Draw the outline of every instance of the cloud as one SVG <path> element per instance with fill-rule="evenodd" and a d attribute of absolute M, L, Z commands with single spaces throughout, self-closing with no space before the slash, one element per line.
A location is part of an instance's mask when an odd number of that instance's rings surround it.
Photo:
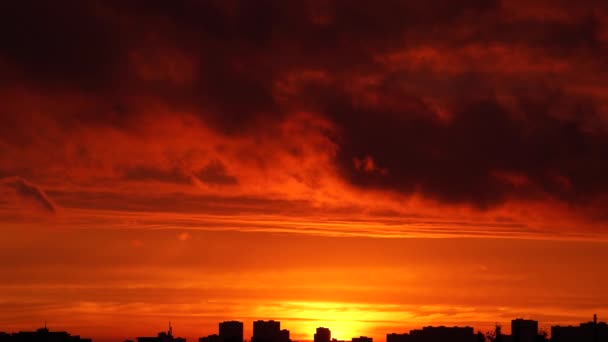
<path fill-rule="evenodd" d="M 602 155 L 608 146 L 608 135 L 606 131 L 588 132 L 586 126 L 586 118 L 598 115 L 597 108 L 585 100 L 573 99 L 564 94 L 534 94 L 546 89 L 531 89 L 531 96 L 522 95 L 516 98 L 516 109 L 510 108 L 493 95 L 477 100 L 465 100 L 451 107 L 454 114 L 448 123 L 438 120 L 432 109 L 422 105 L 414 112 L 402 113 L 379 107 L 365 108 L 354 106 L 349 99 L 332 104 L 329 111 L 342 128 L 338 161 L 344 176 L 353 183 L 363 187 L 392 189 L 408 194 L 420 193 L 446 203 L 470 203 L 483 208 L 499 204 L 513 198 L 534 199 L 545 195 L 569 202 L 578 203 L 603 196 L 608 189 L 608 183 L 601 176 L 608 168 L 608 164 Z M 386 168 L 388 172 L 382 176 L 368 172 L 360 172 L 362 163 L 353 163 L 352 159 L 367 153 L 373 157 L 374 162 Z M 503 181 L 495 175 L 502 172 L 516 173 L 529 180 L 530 184 L 518 186 Z M 562 179 L 572 186 L 565 187 L 554 179 Z M 552 111 L 563 111 L 565 117 L 557 117 Z"/>
<path fill-rule="evenodd" d="M 212 161 L 206 166 L 201 170 L 195 174 L 196 178 L 200 181 L 204 183 L 222 185 L 234 185 L 238 184 L 238 179 L 233 176 L 228 174 L 226 168 L 221 162 L 217 161 Z"/>
<path fill-rule="evenodd" d="M 3 59 L 17 64 L 18 69 L 10 73 L 5 81 L 10 82 L 11 75 L 17 79 L 24 77 L 31 78 L 50 86 L 73 87 L 90 90 L 108 89 L 114 77 L 118 78 L 117 69 L 121 63 L 122 53 L 121 40 L 118 35 L 119 31 L 113 29 L 111 21 L 101 15 L 93 3 L 85 4 L 74 1 L 68 1 L 62 5 L 56 6 L 50 3 L 40 4 L 29 2 L 18 4 L 2 4 L 3 12 L 0 37 L 5 42 L 0 53 Z M 29 24 L 23 24 L 26 17 Z"/>
<path fill-rule="evenodd" d="M 255 2 L 187 1 L 179 5 L 156 1 L 61 2 L 43 10 L 29 3 L 2 4 L 1 38 L 8 43 L 0 47 L 0 70 L 7 75 L 0 88 L 0 97 L 7 107 L 6 124 L 0 127 L 0 148 L 7 156 L 0 167 L 27 172 L 18 174 L 42 185 L 46 179 L 74 187 L 73 194 L 92 192 L 87 201 L 102 192 L 118 198 L 125 193 L 138 198 L 177 198 L 170 207 L 186 206 L 192 192 L 239 198 L 267 198 L 288 203 L 366 208 L 395 213 L 410 212 L 409 201 L 424 201 L 442 209 L 474 208 L 478 217 L 509 208 L 529 208 L 541 203 L 570 208 L 577 220 L 588 217 L 601 222 L 608 192 L 608 163 L 603 153 L 608 147 L 608 105 L 605 62 L 607 29 L 603 22 L 608 10 L 602 2 L 584 5 L 569 2 L 479 1 L 384 2 L 381 6 L 362 1 L 308 2 L 265 1 Z M 59 180 L 68 171 L 72 184 Z M 109 203 L 86 203 L 103 207 Z"/>
<path fill-rule="evenodd" d="M 0 179 L 0 184 L 5 186 L 14 190 L 17 195 L 23 198 L 34 201 L 36 203 L 47 212 L 52 213 L 56 213 L 56 207 L 47 196 L 44 191 L 35 185 L 21 178 L 17 177 L 9 177 Z"/>
<path fill-rule="evenodd" d="M 191 178 L 178 168 L 174 168 L 170 170 L 165 170 L 157 168 L 145 166 L 138 166 L 136 167 L 127 169 L 124 173 L 124 179 L 138 181 L 151 181 L 149 180 L 164 182 L 179 184 L 192 184 Z"/>

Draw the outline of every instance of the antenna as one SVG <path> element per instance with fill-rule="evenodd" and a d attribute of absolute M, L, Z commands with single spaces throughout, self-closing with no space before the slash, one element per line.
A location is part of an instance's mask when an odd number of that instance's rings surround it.
<path fill-rule="evenodd" d="M 169 327 L 168 334 L 170 338 L 172 335 L 172 328 L 171 321 L 169 321 Z"/>
<path fill-rule="evenodd" d="M 597 324 L 597 314 L 594 314 L 594 320 L 593 321 L 596 326 Z"/>

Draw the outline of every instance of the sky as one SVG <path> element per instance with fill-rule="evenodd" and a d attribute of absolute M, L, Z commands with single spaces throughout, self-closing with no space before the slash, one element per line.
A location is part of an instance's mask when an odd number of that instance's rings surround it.
<path fill-rule="evenodd" d="M 523 0 L 393 1 L 324 0 L 28 1 L 0 2 L 0 293 L 0 331 L 34 330 L 47 322 L 51 330 L 65 330 L 104 342 L 157 334 L 172 322 L 175 334 L 192 340 L 216 332 L 218 321 L 244 320 L 246 338 L 250 338 L 253 319 L 279 319 L 295 340 L 310 340 L 317 326 L 329 327 L 340 340 L 365 334 L 383 342 L 385 334 L 430 325 L 470 325 L 484 332 L 517 317 L 539 319 L 541 328 L 589 321 L 595 312 L 604 321 L 608 315 L 608 157 L 608 5 L 605 1 Z"/>

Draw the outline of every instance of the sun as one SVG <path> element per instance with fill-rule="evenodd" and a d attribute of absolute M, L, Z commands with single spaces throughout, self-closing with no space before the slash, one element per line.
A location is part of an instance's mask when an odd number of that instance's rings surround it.
<path fill-rule="evenodd" d="M 372 328 L 367 321 L 373 317 L 368 317 L 370 313 L 362 310 L 351 303 L 311 302 L 290 303 L 289 305 L 299 308 L 290 312 L 295 320 L 285 319 L 286 322 L 293 331 L 302 333 L 302 337 L 298 336 L 295 339 L 312 340 L 317 327 L 321 327 L 330 328 L 332 339 L 343 341 L 350 341 L 353 337 L 366 336 L 370 336 Z"/>

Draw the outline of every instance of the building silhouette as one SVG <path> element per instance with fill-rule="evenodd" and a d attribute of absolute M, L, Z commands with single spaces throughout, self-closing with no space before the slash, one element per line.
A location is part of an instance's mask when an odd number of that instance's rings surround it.
<path fill-rule="evenodd" d="M 411 338 L 409 334 L 407 333 L 400 333 L 402 334 L 395 333 L 391 333 L 386 335 L 386 342 L 410 342 L 411 340 Z"/>
<path fill-rule="evenodd" d="M 23 331 L 11 334 L 5 333 L 0 333 L 0 341 L 5 342 L 91 342 L 91 338 L 81 338 L 77 335 L 71 335 L 64 331 L 51 332 L 46 326 L 44 327 L 32 332 Z"/>
<path fill-rule="evenodd" d="M 290 336 L 290 331 L 286 329 L 282 329 L 280 332 L 279 337 L 279 342 L 289 342 L 291 341 Z"/>
<path fill-rule="evenodd" d="M 608 325 L 604 322 L 597 322 L 597 315 L 594 315 L 593 322 L 583 323 L 578 326 L 553 326 L 551 329 L 551 342 L 601 342 L 608 341 Z"/>
<path fill-rule="evenodd" d="M 243 323 L 238 321 L 227 321 L 219 323 L 219 337 L 221 342 L 243 342 Z"/>
<path fill-rule="evenodd" d="M 137 342 L 186 342 L 185 338 L 178 337 L 174 337 L 171 324 L 169 324 L 169 328 L 167 332 L 159 332 L 156 337 L 137 337 Z"/>
<path fill-rule="evenodd" d="M 270 320 L 268 321 L 259 320 L 253 322 L 253 334 L 251 342 L 290 342 L 290 331 L 285 329 L 281 330 L 279 321 Z"/>
<path fill-rule="evenodd" d="M 359 336 L 361 337 L 354 337 L 352 338 L 352 342 L 373 342 L 373 338 L 364 336 Z"/>
<path fill-rule="evenodd" d="M 406 333 L 390 333 L 386 335 L 386 342 L 532 342 L 549 342 L 548 335 L 543 331 L 539 331 L 539 321 L 516 318 L 511 321 L 511 335 L 502 334 L 501 327 L 498 323 L 494 332 L 485 335 L 479 331 L 476 335 L 472 327 L 463 327 L 427 326 L 420 329 L 414 329 Z M 608 342 L 608 324 L 604 322 L 599 322 L 595 314 L 592 322 L 582 323 L 577 326 L 551 326 L 551 342 Z M 0 342 L 93 342 L 88 338 L 81 338 L 63 331 L 51 332 L 45 327 L 35 331 L 11 333 L 0 332 Z M 268 320 L 253 321 L 253 334 L 251 342 L 291 342 L 289 329 L 281 329 L 280 321 Z M 224 321 L 219 324 L 219 333 L 199 338 L 197 342 L 243 342 L 243 323 L 238 321 Z M 153 337 L 137 337 L 137 342 L 186 342 L 186 338 L 174 337 L 170 322 L 168 332 L 161 332 Z M 314 342 L 344 342 L 331 337 L 330 328 L 318 327 L 314 335 Z M 373 342 L 373 338 L 364 336 L 352 338 L 351 342 Z M 131 339 L 123 342 L 133 342 Z"/>
<path fill-rule="evenodd" d="M 538 321 L 521 319 L 522 318 L 518 318 L 511 321 L 511 342 L 536 342 L 538 339 Z"/>
<path fill-rule="evenodd" d="M 479 338 L 474 332 L 473 327 L 445 327 L 443 326 L 437 327 L 428 326 L 421 329 L 410 330 L 409 334 L 405 333 L 401 334 L 387 334 L 387 342 L 477 342 Z"/>
<path fill-rule="evenodd" d="M 268 321 L 259 320 L 253 322 L 253 331 L 252 342 L 274 342 L 278 341 L 280 332 L 280 322 L 272 320 Z"/>
<path fill-rule="evenodd" d="M 331 333 L 330 329 L 322 327 L 318 327 L 315 334 L 314 335 L 314 342 L 331 342 Z"/>
<path fill-rule="evenodd" d="M 205 337 L 199 337 L 198 341 L 201 342 L 221 342 L 220 336 L 216 334 L 212 334 Z"/>

